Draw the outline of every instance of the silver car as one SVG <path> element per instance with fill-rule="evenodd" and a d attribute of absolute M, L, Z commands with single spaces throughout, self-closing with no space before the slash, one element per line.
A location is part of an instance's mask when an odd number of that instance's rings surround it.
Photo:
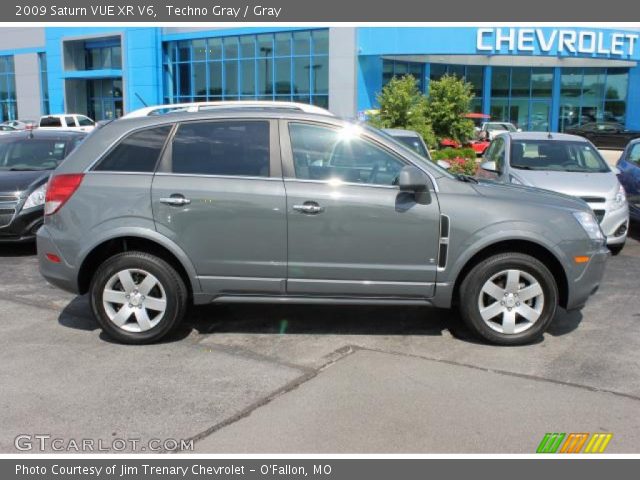
<path fill-rule="evenodd" d="M 485 156 L 485 161 L 481 166 L 481 176 L 495 179 L 501 182 L 542 188 L 581 198 L 591 207 L 607 239 L 607 245 L 614 255 L 619 253 L 625 245 L 629 223 L 629 211 L 625 192 L 618 180 L 615 169 L 609 166 L 592 143 L 582 137 L 563 134 L 534 132 L 520 133 L 500 134 L 492 143 Z"/>

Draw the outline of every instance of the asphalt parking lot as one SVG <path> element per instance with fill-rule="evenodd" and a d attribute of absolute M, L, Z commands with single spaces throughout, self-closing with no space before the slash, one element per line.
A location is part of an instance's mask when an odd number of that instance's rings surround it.
<path fill-rule="evenodd" d="M 39 275 L 33 248 L 0 246 L 0 420 L 0 453 L 15 453 L 15 436 L 43 434 L 65 439 L 193 439 L 197 453 L 287 452 L 320 453 L 432 453 L 533 453 L 545 432 L 613 432 L 608 453 L 640 453 L 640 228 L 635 228 L 622 254 L 610 260 L 603 285 L 582 312 L 560 312 L 542 341 L 526 347 L 492 347 L 474 341 L 453 312 L 422 308 L 283 306 L 212 306 L 193 309 L 181 331 L 165 343 L 143 347 L 121 346 L 103 336 L 91 316 L 86 298 L 65 294 L 47 285 Z"/>

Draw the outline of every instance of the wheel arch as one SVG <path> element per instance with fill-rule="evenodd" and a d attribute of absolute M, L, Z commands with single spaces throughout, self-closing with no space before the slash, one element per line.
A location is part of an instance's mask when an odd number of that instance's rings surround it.
<path fill-rule="evenodd" d="M 166 261 L 178 272 L 188 289 L 190 298 L 196 293 L 200 293 L 200 286 L 193 267 L 184 254 L 157 240 L 135 235 L 121 235 L 104 240 L 91 248 L 84 258 L 79 269 L 78 278 L 78 289 L 81 295 L 88 292 L 93 275 L 101 263 L 116 254 L 131 251 L 140 251 L 154 255 Z"/>
<path fill-rule="evenodd" d="M 516 239 L 510 239 L 497 242 L 484 247 L 467 260 L 459 272 L 454 283 L 452 299 L 454 303 L 458 302 L 458 298 L 460 286 L 463 280 L 473 267 L 485 259 L 497 254 L 510 252 L 526 254 L 531 256 L 542 262 L 550 271 L 556 281 L 559 297 L 559 303 L 561 307 L 566 308 L 568 300 L 569 287 L 566 273 L 560 261 L 553 252 L 544 246 L 536 242 L 530 240 Z"/>

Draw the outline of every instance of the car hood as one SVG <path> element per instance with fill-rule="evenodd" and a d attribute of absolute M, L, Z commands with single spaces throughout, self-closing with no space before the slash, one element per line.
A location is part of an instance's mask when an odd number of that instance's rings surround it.
<path fill-rule="evenodd" d="M 617 193 L 619 186 L 618 180 L 614 172 L 590 173 L 566 172 L 537 171 L 527 170 L 511 170 L 512 175 L 519 179 L 526 185 L 553 191 L 576 197 L 602 197 L 609 198 L 613 196 Z"/>
<path fill-rule="evenodd" d="M 48 178 L 51 172 L 50 170 L 42 171 L 6 171 L 0 170 L 0 192 L 6 193 L 11 192 L 22 192 L 38 186 Z"/>
<path fill-rule="evenodd" d="M 497 182 L 492 180 L 478 179 L 478 184 L 474 185 L 476 191 L 482 195 L 490 196 L 496 198 L 500 198 L 516 202 L 532 203 L 553 208 L 563 208 L 569 210 L 586 211 L 590 211 L 589 206 L 582 200 L 573 196 L 537 188 L 520 185 L 506 184 Z"/>

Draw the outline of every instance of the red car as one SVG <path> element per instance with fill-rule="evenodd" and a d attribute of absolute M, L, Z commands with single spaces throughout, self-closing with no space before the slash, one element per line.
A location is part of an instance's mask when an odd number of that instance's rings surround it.
<path fill-rule="evenodd" d="M 464 145 L 452 139 L 446 138 L 441 140 L 440 144 L 441 148 L 457 148 L 468 147 L 473 149 L 476 153 L 477 156 L 483 156 L 490 143 L 490 140 L 484 138 L 472 140 Z M 467 113 L 463 117 L 473 120 L 476 127 L 478 127 L 480 122 L 489 120 L 491 116 L 481 113 Z"/>

